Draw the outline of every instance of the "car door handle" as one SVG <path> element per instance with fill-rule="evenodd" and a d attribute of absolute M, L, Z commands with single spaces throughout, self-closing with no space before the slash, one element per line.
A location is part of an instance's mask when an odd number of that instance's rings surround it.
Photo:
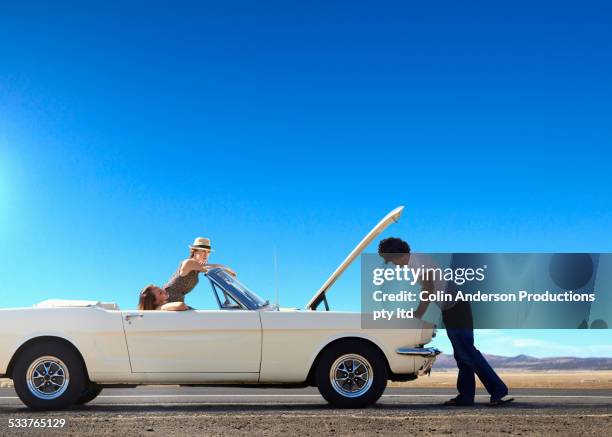
<path fill-rule="evenodd" d="M 135 318 L 139 318 L 140 319 L 144 317 L 144 315 L 142 314 L 129 314 L 125 316 L 125 321 L 130 321 Z"/>

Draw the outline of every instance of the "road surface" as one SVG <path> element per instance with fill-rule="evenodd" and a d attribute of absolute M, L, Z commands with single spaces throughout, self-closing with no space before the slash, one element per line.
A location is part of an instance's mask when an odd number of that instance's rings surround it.
<path fill-rule="evenodd" d="M 28 411 L 21 403 L 12 389 L 0 389 L 0 435 L 40 435 L 50 433 L 60 435 L 164 435 L 172 436 L 203 435 L 285 435 L 306 436 L 329 435 L 374 435 L 439 434 L 472 435 L 476 434 L 501 435 L 575 435 L 584 434 L 607 435 L 612 427 L 612 390 L 515 389 L 511 395 L 517 399 L 511 406 L 496 408 L 487 407 L 488 396 L 479 391 L 476 407 L 446 408 L 439 405 L 454 394 L 453 389 L 389 388 L 376 406 L 361 410 L 338 410 L 327 405 L 314 388 L 300 389 L 197 387 L 173 387 L 141 387 L 133 389 L 108 389 L 89 405 L 60 412 L 37 413 Z M 50 429 L 9 427 L 12 419 L 23 419 L 18 424 L 34 419 L 65 420 L 64 427 Z"/>

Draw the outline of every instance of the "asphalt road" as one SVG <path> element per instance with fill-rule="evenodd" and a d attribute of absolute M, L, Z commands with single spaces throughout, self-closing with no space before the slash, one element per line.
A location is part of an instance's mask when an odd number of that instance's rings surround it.
<path fill-rule="evenodd" d="M 302 389 L 199 387 L 140 387 L 133 389 L 107 389 L 94 401 L 86 406 L 59 412 L 37 413 L 31 412 L 22 405 L 12 389 L 0 389 L 0 435 L 41 435 L 49 432 L 70 435 L 217 435 L 221 434 L 242 435 L 273 435 L 290 433 L 296 435 L 345 435 L 466 434 L 563 435 L 592 434 L 607 435 L 612 427 L 612 390 L 517 389 L 512 392 L 515 402 L 509 406 L 493 408 L 487 406 L 488 397 L 479 391 L 476 407 L 448 408 L 439 405 L 454 394 L 454 390 L 444 389 L 389 388 L 376 406 L 361 410 L 338 410 L 327 405 L 314 388 Z M 53 429 L 9 427 L 10 419 L 31 419 L 65 419 L 65 426 Z"/>

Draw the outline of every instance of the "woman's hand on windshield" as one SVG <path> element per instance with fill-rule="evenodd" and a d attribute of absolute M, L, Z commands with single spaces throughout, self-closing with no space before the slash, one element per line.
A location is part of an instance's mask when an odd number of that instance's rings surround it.
<path fill-rule="evenodd" d="M 235 277 L 237 276 L 236 272 L 232 269 L 226 266 L 219 264 L 207 264 L 206 266 L 207 270 L 209 270 L 213 268 L 220 268 L 233 277 Z"/>

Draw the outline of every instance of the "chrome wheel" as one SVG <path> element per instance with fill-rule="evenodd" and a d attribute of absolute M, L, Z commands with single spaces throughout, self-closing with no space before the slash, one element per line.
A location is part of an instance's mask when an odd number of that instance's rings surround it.
<path fill-rule="evenodd" d="M 354 354 L 346 354 L 338 358 L 332 365 L 330 371 L 330 382 L 335 391 L 343 396 L 351 398 L 359 397 L 368 391 L 372 385 L 374 375 L 371 364 L 364 357 Z"/>
<path fill-rule="evenodd" d="M 67 366 L 60 359 L 50 356 L 46 356 L 37 359 L 30 365 L 26 373 L 26 378 L 27 386 L 30 392 L 39 399 L 50 400 L 60 397 L 66 390 L 69 384 L 69 374 Z"/>

